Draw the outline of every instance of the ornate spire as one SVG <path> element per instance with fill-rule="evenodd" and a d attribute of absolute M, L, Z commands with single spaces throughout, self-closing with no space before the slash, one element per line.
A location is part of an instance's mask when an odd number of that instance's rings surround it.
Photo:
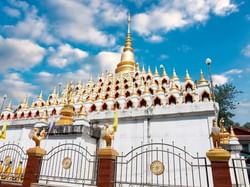
<path fill-rule="evenodd" d="M 117 66 L 115 73 L 120 73 L 133 72 L 137 70 L 138 66 L 135 62 L 134 54 L 132 45 L 131 28 L 131 18 L 129 13 L 128 18 L 128 29 L 125 41 L 125 43 L 122 54 L 121 55 L 121 60 L 119 64 Z"/>
<path fill-rule="evenodd" d="M 11 112 L 13 108 L 12 107 L 12 103 L 11 100 L 6 108 L 7 111 Z"/>
<path fill-rule="evenodd" d="M 143 63 L 142 69 L 142 73 L 145 74 L 145 68 Z"/>
<path fill-rule="evenodd" d="M 155 69 L 154 76 L 157 77 L 159 76 L 158 70 L 156 66 Z"/>
<path fill-rule="evenodd" d="M 38 97 L 37 98 L 41 100 L 42 100 L 43 94 L 42 89 Z"/>
<path fill-rule="evenodd" d="M 189 74 L 188 70 L 186 70 L 185 81 L 192 80 Z"/>
<path fill-rule="evenodd" d="M 162 69 L 163 78 L 165 76 L 168 76 L 164 66 L 162 63 L 160 66 L 160 69 Z"/>
<path fill-rule="evenodd" d="M 205 80 L 204 75 L 202 69 L 200 72 L 200 77 L 199 84 L 207 84 L 208 82 L 209 81 Z"/>
<path fill-rule="evenodd" d="M 152 74 L 150 66 L 148 66 L 148 74 Z"/>
<path fill-rule="evenodd" d="M 179 79 L 176 73 L 175 68 L 173 68 L 173 74 L 172 79 L 175 81 L 179 80 Z"/>

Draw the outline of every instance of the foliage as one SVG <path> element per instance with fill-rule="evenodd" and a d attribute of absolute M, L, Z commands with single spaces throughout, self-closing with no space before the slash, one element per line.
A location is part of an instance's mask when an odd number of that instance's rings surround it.
<path fill-rule="evenodd" d="M 219 119 L 224 118 L 226 128 L 227 127 L 228 127 L 234 123 L 231 118 L 236 115 L 233 112 L 233 110 L 235 110 L 238 103 L 236 100 L 236 98 L 237 94 L 242 93 L 241 91 L 237 90 L 235 86 L 231 83 L 227 83 L 219 86 L 216 85 L 214 91 L 215 96 L 215 100 L 219 105 Z"/>
<path fill-rule="evenodd" d="M 250 122 L 246 122 L 243 126 L 243 127 L 248 128 L 250 129 Z"/>

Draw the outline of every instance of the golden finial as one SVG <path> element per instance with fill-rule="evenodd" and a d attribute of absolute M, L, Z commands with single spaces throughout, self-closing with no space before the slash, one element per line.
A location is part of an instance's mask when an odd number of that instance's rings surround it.
<path fill-rule="evenodd" d="M 233 138 L 237 137 L 236 136 L 234 132 L 234 130 L 231 124 L 230 129 L 230 139 Z"/>
<path fill-rule="evenodd" d="M 204 75 L 202 69 L 200 72 L 200 77 L 199 84 L 204 84 L 209 83 L 207 82 L 209 81 L 205 80 Z"/>
<path fill-rule="evenodd" d="M 52 96 L 56 96 L 57 95 L 57 91 L 55 86 L 52 92 Z"/>
<path fill-rule="evenodd" d="M 175 68 L 173 68 L 173 73 L 172 80 L 176 81 L 179 80 L 179 79 L 176 73 Z"/>
<path fill-rule="evenodd" d="M 128 29 L 127 33 L 130 34 L 131 32 L 131 20 L 130 11 L 128 14 Z"/>
<path fill-rule="evenodd" d="M 186 70 L 185 81 L 187 81 L 191 80 L 191 78 L 189 74 L 188 70 Z"/>
<path fill-rule="evenodd" d="M 163 77 L 166 76 L 168 76 L 165 68 L 163 64 L 161 64 L 160 67 L 161 70 L 162 68 L 162 73 Z"/>
<path fill-rule="evenodd" d="M 155 69 L 154 76 L 157 77 L 159 76 L 158 70 L 156 66 Z"/>
<path fill-rule="evenodd" d="M 150 66 L 148 66 L 148 74 L 152 74 Z"/>
<path fill-rule="evenodd" d="M 6 108 L 7 111 L 11 112 L 13 110 L 12 106 L 12 102 L 11 100 Z"/>
<path fill-rule="evenodd" d="M 128 31 L 126 36 L 125 43 L 121 57 L 121 61 L 120 62 L 117 66 L 115 72 L 116 73 L 135 72 L 137 70 L 138 66 L 135 62 L 135 61 L 132 44 L 131 31 L 131 18 L 129 13 L 128 18 Z"/>
<path fill-rule="evenodd" d="M 43 94 L 42 89 L 38 97 L 37 98 L 41 100 L 43 96 Z"/>
<path fill-rule="evenodd" d="M 23 100 L 22 104 L 21 105 L 23 109 L 29 108 L 28 107 L 28 96 L 26 95 Z"/>
<path fill-rule="evenodd" d="M 142 74 L 145 74 L 145 68 L 143 63 L 142 70 Z"/>

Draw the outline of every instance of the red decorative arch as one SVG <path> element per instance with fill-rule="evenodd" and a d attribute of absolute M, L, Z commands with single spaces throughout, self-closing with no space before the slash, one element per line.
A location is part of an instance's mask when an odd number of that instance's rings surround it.
<path fill-rule="evenodd" d="M 22 112 L 20 116 L 20 119 L 23 119 L 24 117 L 24 112 Z"/>
<path fill-rule="evenodd" d="M 14 113 L 14 115 L 12 119 L 14 120 L 17 119 L 17 113 Z"/>
<path fill-rule="evenodd" d="M 170 105 L 172 104 L 176 104 L 177 103 L 176 98 L 172 95 L 171 95 L 168 100 Z"/>
<path fill-rule="evenodd" d="M 188 93 L 185 97 L 185 103 L 193 103 L 193 96 L 189 94 Z"/>
<path fill-rule="evenodd" d="M 90 108 L 89 112 L 92 112 L 96 111 L 96 105 L 94 103 Z"/>
<path fill-rule="evenodd" d="M 125 97 L 129 97 L 130 96 L 130 92 L 128 90 L 125 94 Z"/>
<path fill-rule="evenodd" d="M 140 105 L 138 106 L 142 107 L 146 107 L 147 105 L 147 103 L 145 99 L 143 99 L 140 101 Z"/>
<path fill-rule="evenodd" d="M 128 109 L 133 107 L 133 104 L 131 100 L 129 100 L 126 104 L 126 108 Z"/>
<path fill-rule="evenodd" d="M 102 112 L 103 111 L 107 110 L 107 105 L 108 104 L 104 103 L 101 108 Z"/>
<path fill-rule="evenodd" d="M 207 100 L 210 101 L 210 94 L 205 91 L 204 91 L 201 96 L 201 100 L 204 101 L 205 99 L 209 99 Z"/>
<path fill-rule="evenodd" d="M 155 105 L 153 106 L 157 106 L 157 105 L 161 106 L 161 99 L 158 97 L 157 96 L 154 100 L 153 104 Z"/>
<path fill-rule="evenodd" d="M 55 108 L 51 111 L 51 115 L 56 115 L 57 113 Z"/>
<path fill-rule="evenodd" d="M 185 90 L 187 91 L 188 89 L 192 90 L 193 86 L 189 81 L 185 86 Z"/>
<path fill-rule="evenodd" d="M 31 118 L 32 116 L 32 112 L 30 110 L 27 116 L 27 118 Z"/>
<path fill-rule="evenodd" d="M 10 112 L 7 116 L 7 120 L 10 120 L 11 117 Z"/>
<path fill-rule="evenodd" d="M 39 111 L 37 110 L 34 117 L 39 117 L 40 115 Z"/>

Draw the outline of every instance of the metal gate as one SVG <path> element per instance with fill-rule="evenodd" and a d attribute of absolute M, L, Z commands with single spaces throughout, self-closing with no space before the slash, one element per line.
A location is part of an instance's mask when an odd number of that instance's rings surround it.
<path fill-rule="evenodd" d="M 39 179 L 39 183 L 53 184 L 66 183 L 70 183 L 74 186 L 85 186 L 83 185 L 91 186 L 96 186 L 97 161 L 96 156 L 89 153 L 87 147 L 83 147 L 79 144 L 70 143 L 66 143 L 57 146 L 47 153 L 47 154 L 43 159 L 40 176 Z"/>
<path fill-rule="evenodd" d="M 21 183 L 23 179 L 28 157 L 23 148 L 18 145 L 20 144 L 11 143 L 7 143 L 9 144 L 5 144 L 0 147 L 0 160 L 1 174 L 0 179 L 1 177 L 1 181 L 9 181 L 17 183 Z M 10 167 L 10 171 L 12 171 L 7 175 L 4 174 L 8 167 Z M 16 168 L 20 167 L 21 165 L 21 169 L 19 169 L 19 174 L 16 173 Z M 2 176 L 6 175 L 5 176 L 5 177 Z"/>
<path fill-rule="evenodd" d="M 206 157 L 199 157 L 199 155 L 193 156 L 184 149 L 177 147 L 173 144 L 157 143 L 152 142 L 132 149 L 129 153 L 117 157 L 116 164 L 116 174 L 115 183 L 117 187 L 124 186 L 151 186 L 178 187 L 183 186 L 187 187 L 190 186 L 209 187 L 212 182 L 212 176 L 211 169 L 210 165 L 208 165 Z"/>

